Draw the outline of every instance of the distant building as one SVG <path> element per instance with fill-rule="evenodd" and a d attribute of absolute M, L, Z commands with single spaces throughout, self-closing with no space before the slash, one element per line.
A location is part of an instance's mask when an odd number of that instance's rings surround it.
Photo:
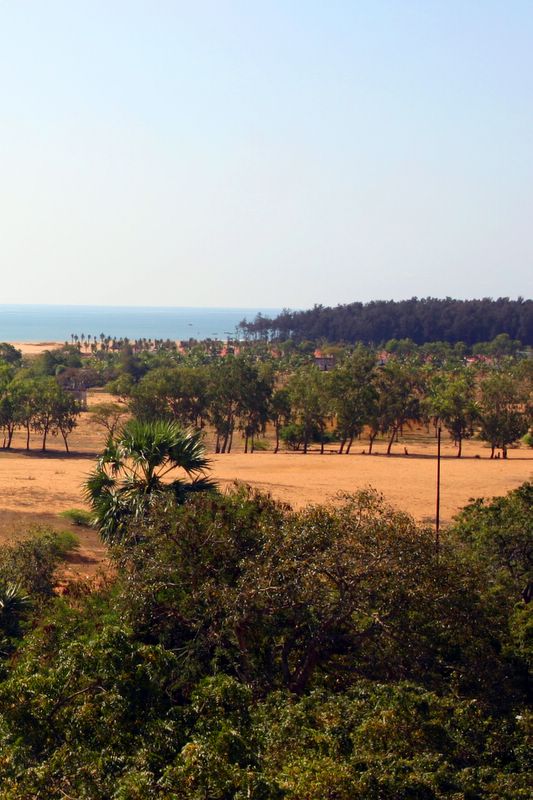
<path fill-rule="evenodd" d="M 328 355 L 319 350 L 315 350 L 314 355 L 314 364 L 322 371 L 329 371 L 333 369 L 335 365 L 335 357 L 332 355 Z"/>

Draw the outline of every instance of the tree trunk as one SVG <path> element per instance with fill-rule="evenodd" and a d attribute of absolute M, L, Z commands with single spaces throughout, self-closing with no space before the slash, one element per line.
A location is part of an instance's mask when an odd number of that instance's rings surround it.
<path fill-rule="evenodd" d="M 308 444 L 308 436 L 307 431 L 304 435 L 304 442 L 303 453 L 306 454 L 307 454 Z"/>
<path fill-rule="evenodd" d="M 276 441 L 274 453 L 278 453 L 279 449 L 280 433 L 279 427 L 277 424 L 275 428 L 276 436 Z"/>
<path fill-rule="evenodd" d="M 30 428 L 29 423 L 26 427 L 27 432 L 26 441 L 26 450 L 28 450 L 29 452 L 30 446 Z"/>
<path fill-rule="evenodd" d="M 391 455 L 391 451 L 392 445 L 397 435 L 397 430 L 393 428 L 393 431 L 388 443 L 387 451 L 387 455 Z"/>
<path fill-rule="evenodd" d="M 65 447 L 67 453 L 70 453 L 67 439 L 67 436 L 63 430 L 61 428 L 61 432 Z"/>
<path fill-rule="evenodd" d="M 462 453 L 462 436 L 458 441 L 458 447 L 457 458 L 460 458 Z"/>
<path fill-rule="evenodd" d="M 319 655 L 317 649 L 313 646 L 311 646 L 296 674 L 292 678 L 288 688 L 295 694 L 299 695 L 303 693 L 308 683 L 312 673 L 319 662 Z"/>
<path fill-rule="evenodd" d="M 502 457 L 503 459 L 507 459 L 507 448 L 504 444 L 504 446 L 502 446 Z"/>
<path fill-rule="evenodd" d="M 343 452 L 346 440 L 346 437 L 344 437 L 341 441 L 340 446 L 338 452 L 338 454 L 342 454 Z"/>
<path fill-rule="evenodd" d="M 217 431 L 216 438 L 215 449 L 215 453 L 218 454 L 220 453 L 220 435 Z"/>
<path fill-rule="evenodd" d="M 320 431 L 320 453 L 323 454 L 324 452 L 324 436 L 322 428 Z"/>
<path fill-rule="evenodd" d="M 247 454 L 248 452 L 248 440 L 249 438 L 247 432 L 245 435 L 245 442 L 244 453 Z"/>
<path fill-rule="evenodd" d="M 493 443 L 491 446 L 491 454 L 490 458 L 494 460 L 495 446 Z"/>
<path fill-rule="evenodd" d="M 251 453 L 254 453 L 254 434 L 252 434 L 251 437 Z"/>
<path fill-rule="evenodd" d="M 227 450 L 228 446 L 230 429 L 230 424 L 228 423 L 225 434 L 224 433 L 224 438 L 221 450 L 221 453 L 225 454 Z"/>
<path fill-rule="evenodd" d="M 46 450 L 46 443 L 48 431 L 46 427 L 43 432 L 42 451 L 45 452 Z"/>
<path fill-rule="evenodd" d="M 231 451 L 232 444 L 233 438 L 233 434 L 234 430 L 232 426 L 230 433 L 227 450 L 228 455 Z"/>
<path fill-rule="evenodd" d="M 369 455 L 373 453 L 372 452 L 373 444 L 377 434 L 374 434 L 369 436 Z"/>
<path fill-rule="evenodd" d="M 349 454 L 352 446 L 354 437 L 352 435 L 349 440 L 348 445 L 346 449 L 346 454 Z"/>

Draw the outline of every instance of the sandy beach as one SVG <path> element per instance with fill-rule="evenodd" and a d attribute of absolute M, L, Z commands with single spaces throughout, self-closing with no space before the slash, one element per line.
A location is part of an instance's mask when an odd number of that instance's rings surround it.
<path fill-rule="evenodd" d="M 38 355 L 47 350 L 51 350 L 63 347 L 65 342 L 8 342 L 14 347 L 21 351 L 23 355 Z"/>

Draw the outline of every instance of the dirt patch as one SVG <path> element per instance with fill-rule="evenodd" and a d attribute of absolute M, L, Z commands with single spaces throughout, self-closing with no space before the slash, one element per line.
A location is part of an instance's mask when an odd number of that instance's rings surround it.
<path fill-rule="evenodd" d="M 332 501 L 339 492 L 351 492 L 371 486 L 384 494 L 393 505 L 412 514 L 420 522 L 433 522 L 435 513 L 436 463 L 434 448 L 429 444 L 419 446 L 417 455 L 398 456 L 352 454 L 348 455 L 290 454 L 255 453 L 251 455 L 234 454 L 213 457 L 213 474 L 223 487 L 237 479 L 247 482 L 298 508 L 311 504 Z M 533 460 L 514 453 L 508 461 L 492 460 L 478 458 L 480 446 L 473 445 L 466 448 L 466 458 L 456 459 L 451 448 L 444 448 L 445 454 L 441 464 L 441 519 L 443 524 L 449 523 L 458 510 L 474 497 L 499 495 L 516 487 L 532 477 Z"/>

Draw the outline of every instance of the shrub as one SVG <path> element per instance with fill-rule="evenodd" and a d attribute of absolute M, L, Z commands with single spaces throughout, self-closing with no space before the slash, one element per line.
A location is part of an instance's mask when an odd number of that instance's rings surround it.
<path fill-rule="evenodd" d="M 523 437 L 521 441 L 526 445 L 530 447 L 533 447 L 533 433 L 531 432 L 527 432 Z"/>
<path fill-rule="evenodd" d="M 72 508 L 59 513 L 61 517 L 68 520 L 77 526 L 86 527 L 93 527 L 93 515 L 89 511 L 82 509 Z"/>
<path fill-rule="evenodd" d="M 0 549 L 0 583 L 6 584 L 15 582 L 26 592 L 32 595 L 51 596 L 55 585 L 54 573 L 59 564 L 77 545 L 77 538 L 70 532 L 58 532 L 43 528 L 34 528 L 30 533 L 29 537 L 13 546 L 4 547 Z"/>
<path fill-rule="evenodd" d="M 257 451 L 261 451 L 261 452 L 269 450 L 270 448 L 269 442 L 266 440 L 255 440 L 254 443 L 254 450 Z"/>

